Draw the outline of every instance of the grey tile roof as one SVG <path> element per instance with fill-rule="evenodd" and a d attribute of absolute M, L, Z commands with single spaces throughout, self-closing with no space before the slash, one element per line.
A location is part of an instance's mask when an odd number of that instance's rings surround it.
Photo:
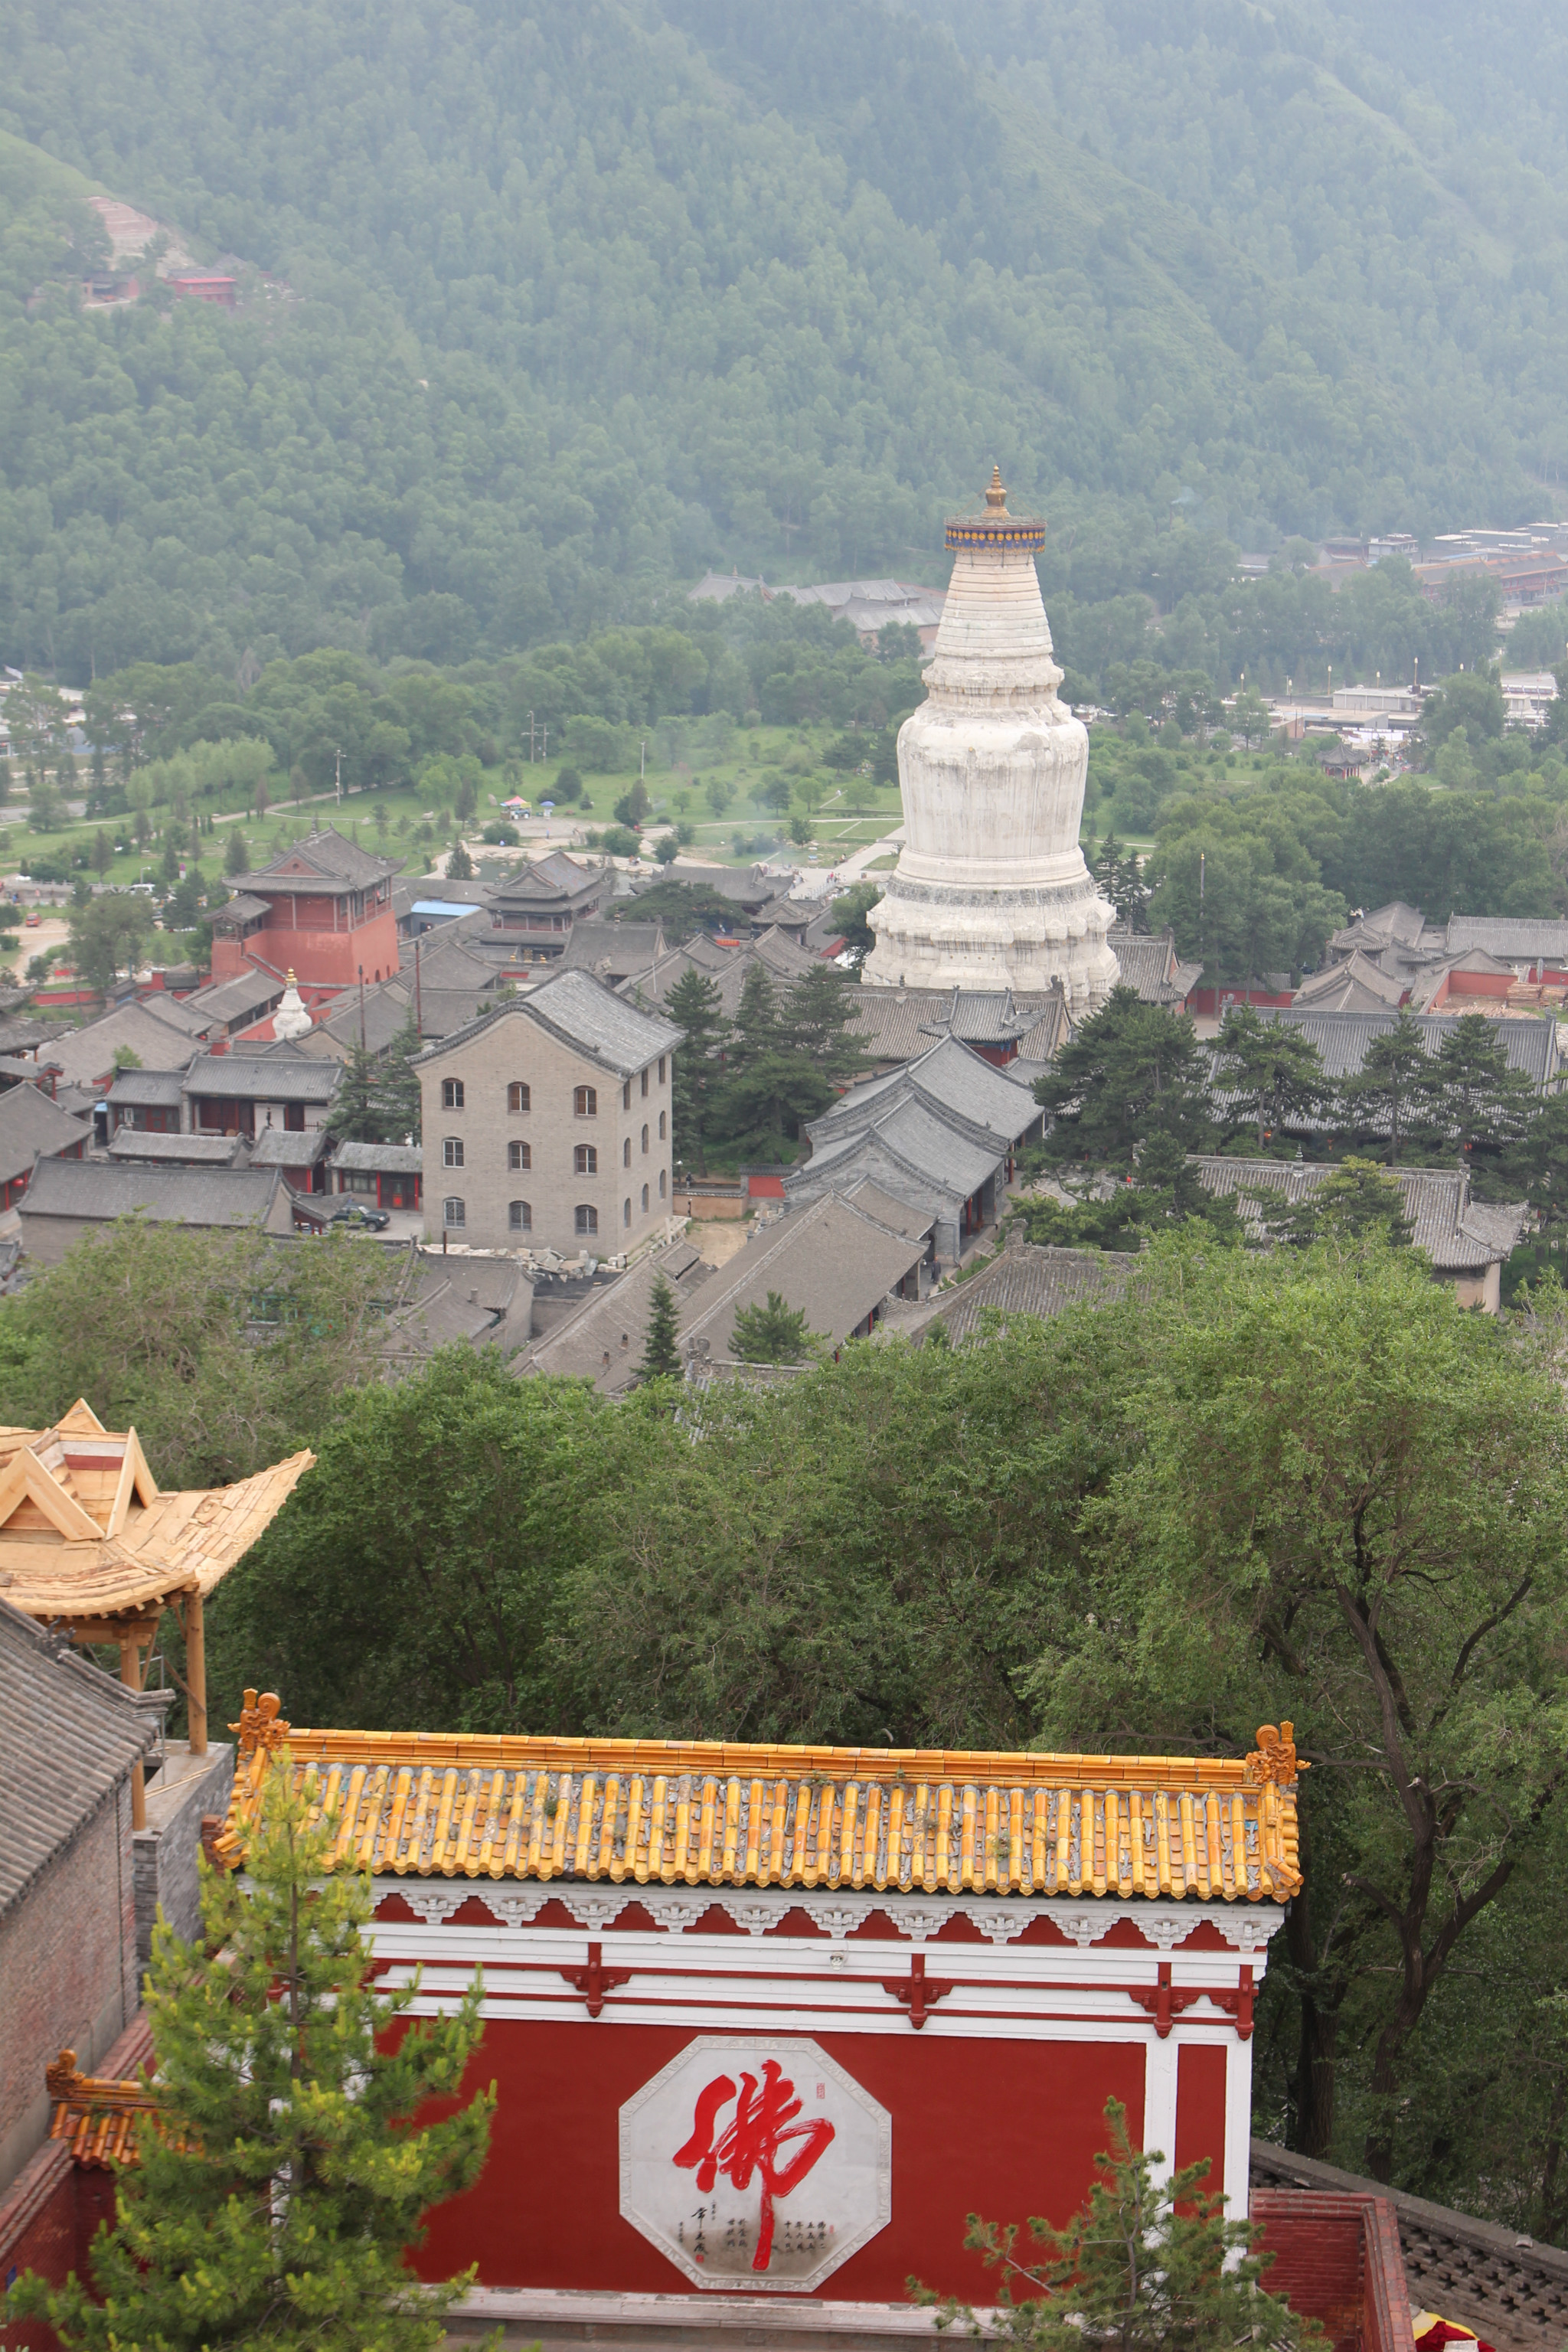
<path fill-rule="evenodd" d="M 1307 977 L 1294 994 L 1293 1005 L 1316 1010 L 1397 1010 L 1408 984 L 1404 977 L 1387 974 L 1357 949 L 1345 961 Z"/>
<path fill-rule="evenodd" d="M 1568 920 L 1548 918 L 1516 918 L 1452 915 L 1446 928 L 1447 952 L 1451 956 L 1474 947 L 1484 950 L 1505 961 L 1532 961 L 1544 957 L 1559 962 L 1568 955 Z"/>
<path fill-rule="evenodd" d="M 272 1213 L 281 1181 L 277 1171 L 248 1169 L 189 1169 L 100 1160 L 42 1160 L 19 1206 L 25 1235 L 28 1218 L 72 1219 L 99 1223 L 136 1213 L 154 1222 L 208 1226 L 237 1226 L 257 1223 Z"/>
<path fill-rule="evenodd" d="M 1040 1110 L 1025 1089 L 971 1048 L 951 1036 L 943 1036 L 902 1067 L 858 1085 L 806 1129 L 816 1149 L 818 1138 L 827 1142 L 869 1124 L 882 1125 L 897 1105 L 916 1100 L 941 1118 L 961 1125 L 969 1138 L 991 1147 L 993 1162 L 1041 1119 Z"/>
<path fill-rule="evenodd" d="M 1369 1043 L 1395 1025 L 1396 1012 L 1355 1012 L 1324 1013 L 1294 1006 L 1269 1011 L 1265 1017 L 1300 1031 L 1318 1045 L 1326 1076 L 1336 1080 L 1361 1070 Z M 1510 1066 L 1525 1073 L 1542 1092 L 1554 1080 L 1558 1070 L 1555 1022 L 1549 1019 L 1500 1019 L 1497 1032 Z M 1413 1013 L 1428 1055 L 1436 1056 L 1443 1038 L 1457 1027 L 1459 1015 Z"/>
<path fill-rule="evenodd" d="M 350 1140 L 338 1144 L 328 1163 L 333 1171 L 402 1173 L 423 1173 L 423 1153 L 420 1145 Z"/>
<path fill-rule="evenodd" d="M 1471 1200 L 1467 1170 L 1404 1169 L 1394 1171 L 1415 1245 L 1427 1252 L 1435 1267 L 1447 1272 L 1478 1269 L 1506 1259 L 1521 1241 L 1531 1219 L 1527 1204 L 1479 1203 Z M 1216 1197 L 1235 1197 L 1241 1216 L 1255 1226 L 1261 1226 L 1260 1212 L 1244 1195 L 1258 1189 L 1276 1194 L 1291 1208 L 1309 1199 L 1334 1171 L 1327 1164 L 1205 1156 L 1191 1160 L 1205 1190 Z"/>
<path fill-rule="evenodd" d="M 1110 1304 L 1125 1293 L 1132 1263 L 1130 1256 L 1036 1245 L 1019 1240 L 1010 1243 L 996 1259 L 956 1287 L 922 1328 L 940 1320 L 955 1342 L 981 1335 L 985 1312 L 995 1309 L 1005 1316 L 1053 1317 L 1077 1306 Z"/>
<path fill-rule="evenodd" d="M 325 1105 L 331 1100 L 341 1076 L 335 1065 L 307 1056 L 234 1054 L 198 1055 L 191 1064 L 184 1081 L 185 1096 Z"/>
<path fill-rule="evenodd" d="M 284 992 L 284 981 L 271 974 L 254 970 L 199 990 L 188 1001 L 191 1006 L 212 1021 L 229 1026 L 245 1026 L 274 1007 Z"/>
<path fill-rule="evenodd" d="M 1107 939 L 1119 961 L 1121 982 L 1132 987 L 1143 1002 L 1166 1004 L 1183 1003 L 1202 975 L 1202 964 L 1183 964 L 1177 958 L 1173 933 L 1169 929 L 1158 934 L 1136 934 L 1124 926 L 1113 926 Z"/>
<path fill-rule="evenodd" d="M 582 865 L 562 852 L 553 852 L 540 859 L 514 865 L 510 872 L 489 886 L 491 903 L 500 910 L 510 905 L 560 908 L 569 906 L 584 894 L 599 889 L 606 880 L 603 867 Z"/>
<path fill-rule="evenodd" d="M 754 1235 L 698 1294 L 682 1318 L 681 1349 L 705 1341 L 711 1357 L 730 1356 L 735 1318 L 743 1308 L 765 1303 L 769 1291 L 779 1292 L 792 1309 L 805 1312 L 807 1328 L 837 1347 L 925 1256 L 924 1237 L 890 1231 L 858 1201 L 829 1194 L 808 1206 L 789 1209 L 783 1218 Z"/>
<path fill-rule="evenodd" d="M 19 1902 L 34 1880 L 107 1801 L 156 1738 L 155 1721 L 117 1682 L 6 1603 L 0 1594 L 0 1790 L 5 1792 L 5 1834 L 0 1839 L 0 1918 Z"/>
<path fill-rule="evenodd" d="M 934 1214 L 891 1194 L 867 1176 L 847 1188 L 841 1196 L 889 1230 L 904 1237 L 922 1237 L 928 1236 L 935 1221 Z"/>
<path fill-rule="evenodd" d="M 367 853 L 331 827 L 311 833 L 293 845 L 279 852 L 268 867 L 233 877 L 233 887 L 241 893 L 259 884 L 274 890 L 297 885 L 302 892 L 310 888 L 310 877 L 340 888 L 361 888 L 398 872 L 402 862 Z M 302 876 L 285 871 L 292 867 L 304 867 Z"/>
<path fill-rule="evenodd" d="M 52 1153 L 90 1140 L 90 1128 L 64 1110 L 35 1084 L 24 1082 L 0 1094 L 0 1182 L 6 1182 L 28 1171 L 37 1153 Z"/>
<path fill-rule="evenodd" d="M 138 1000 L 143 1010 L 189 1037 L 198 1039 L 206 1034 L 212 1024 L 209 1017 L 195 1005 L 193 998 L 176 996 L 163 989 Z"/>
<path fill-rule="evenodd" d="M 184 1077 L 184 1069 L 165 1070 L 144 1068 L 120 1071 L 104 1098 L 110 1105 L 137 1108 L 181 1108 Z"/>
<path fill-rule="evenodd" d="M 673 1024 L 640 1009 L 584 971 L 559 971 L 525 997 L 509 999 L 414 1058 L 418 1065 L 433 1061 L 500 1021 L 522 1017 L 536 1022 L 578 1051 L 593 1055 L 623 1079 L 637 1073 L 659 1055 L 673 1053 L 685 1034 Z"/>
<path fill-rule="evenodd" d="M 138 1161 L 173 1166 L 214 1167 L 244 1166 L 247 1160 L 244 1138 L 216 1134 L 168 1133 L 134 1129 L 123 1124 L 117 1129 L 107 1149 L 114 1161 Z"/>
<path fill-rule="evenodd" d="M 302 1131 L 273 1126 L 261 1128 L 248 1148 L 249 1165 L 254 1169 L 289 1169 L 315 1166 L 331 1150 L 331 1139 L 323 1127 Z"/>
<path fill-rule="evenodd" d="M 116 1047 L 128 1049 L 148 1069 L 165 1069 L 183 1066 L 195 1050 L 186 1024 L 170 1020 L 148 1004 L 128 1003 L 74 1033 L 64 1033 L 39 1053 L 40 1065 L 58 1066 L 66 1084 L 89 1085 L 113 1069 Z"/>
<path fill-rule="evenodd" d="M 684 1240 L 642 1258 L 614 1283 L 594 1290 L 581 1307 L 532 1345 L 524 1368 L 531 1372 L 591 1380 L 603 1394 L 617 1394 L 635 1384 L 644 1346 L 657 1283 L 662 1276 L 681 1301 L 689 1300 L 703 1285 L 716 1278 L 694 1244 Z"/>
<path fill-rule="evenodd" d="M 271 911 L 271 901 L 252 896 L 245 891 L 236 891 L 216 912 L 216 920 L 222 922 L 242 924 L 268 915 Z"/>
<path fill-rule="evenodd" d="M 631 974 L 648 972 L 665 948 L 662 929 L 658 922 L 615 921 L 589 919 L 574 924 L 557 969 L 582 969 L 616 984 Z"/>

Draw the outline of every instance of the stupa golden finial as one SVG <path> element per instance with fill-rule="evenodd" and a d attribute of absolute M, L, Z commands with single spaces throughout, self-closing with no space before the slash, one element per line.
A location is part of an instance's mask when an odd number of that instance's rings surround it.
<path fill-rule="evenodd" d="M 986 504 L 989 510 L 1005 511 L 1006 490 L 1002 482 L 998 465 L 994 465 L 992 481 L 986 491 Z"/>

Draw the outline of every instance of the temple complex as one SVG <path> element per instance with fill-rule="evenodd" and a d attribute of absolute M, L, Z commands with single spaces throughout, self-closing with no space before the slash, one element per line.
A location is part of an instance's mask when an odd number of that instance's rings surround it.
<path fill-rule="evenodd" d="M 1078 844 L 1088 764 L 1088 731 L 1057 696 L 1060 681 L 1034 559 L 1045 531 L 1038 520 L 1009 514 L 997 468 L 981 514 L 950 519 L 945 540 L 955 559 L 933 656 L 925 673 L 929 697 L 900 730 L 898 751 L 906 842 L 883 898 L 868 918 L 878 937 L 864 970 L 868 982 L 892 987 L 1044 990 L 1059 981 L 1075 1020 L 1102 1003 L 1118 978 L 1117 960 L 1106 940 L 1115 912 L 1100 896 Z"/>

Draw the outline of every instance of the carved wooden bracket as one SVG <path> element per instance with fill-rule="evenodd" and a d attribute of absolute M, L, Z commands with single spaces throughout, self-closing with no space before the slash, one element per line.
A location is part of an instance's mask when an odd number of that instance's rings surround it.
<path fill-rule="evenodd" d="M 929 2009 L 955 1989 L 951 1981 L 930 1979 L 925 1975 L 925 1955 L 914 1954 L 910 1961 L 910 1973 L 908 1979 L 882 1980 L 883 1989 L 908 2010 L 911 2025 L 917 2031 L 923 2029 Z"/>
<path fill-rule="evenodd" d="M 1244 2041 L 1250 2039 L 1253 2028 L 1254 1982 L 1251 1966 L 1242 1966 L 1238 1988 L 1233 1991 L 1210 1990 L 1207 1997 L 1214 2004 L 1235 2019 L 1238 2038 Z"/>
<path fill-rule="evenodd" d="M 627 1969 L 605 1969 L 603 1965 L 602 1943 L 596 1940 L 588 1942 L 586 1968 L 563 1968 L 559 1973 L 576 1990 L 584 1994 L 589 2016 L 596 2017 L 602 2012 L 605 1993 L 630 1980 L 633 1971 Z"/>
<path fill-rule="evenodd" d="M 1172 1981 L 1172 1962 L 1163 1959 L 1158 1965 L 1156 1988 L 1130 1990 L 1130 2000 L 1154 2017 L 1157 2038 L 1168 2038 L 1174 2017 L 1194 2005 L 1202 1996 L 1198 1990 L 1174 1990 Z"/>

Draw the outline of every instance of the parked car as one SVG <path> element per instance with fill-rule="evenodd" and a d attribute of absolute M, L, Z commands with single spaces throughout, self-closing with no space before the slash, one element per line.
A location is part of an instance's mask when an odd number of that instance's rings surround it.
<path fill-rule="evenodd" d="M 376 1207 L 367 1206 L 357 1202 L 351 1202 L 333 1212 L 328 1222 L 332 1224 L 380 1232 L 385 1230 L 390 1223 L 389 1213 Z"/>

